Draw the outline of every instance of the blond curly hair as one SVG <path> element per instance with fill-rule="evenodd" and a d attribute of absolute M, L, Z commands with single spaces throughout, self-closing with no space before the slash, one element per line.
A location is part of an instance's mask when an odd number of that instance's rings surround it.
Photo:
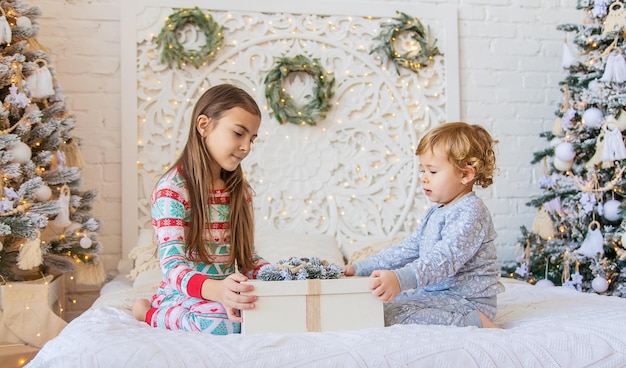
<path fill-rule="evenodd" d="M 493 139 L 487 130 L 479 125 L 474 125 L 463 122 L 450 122 L 438 125 L 427 133 L 420 141 L 416 150 L 416 156 L 422 154 L 428 150 L 433 151 L 435 146 L 443 148 L 450 162 L 461 170 L 470 164 L 475 170 L 475 184 L 485 188 L 493 183 L 493 178 L 496 168 L 496 159 L 494 148 L 498 141 Z"/>

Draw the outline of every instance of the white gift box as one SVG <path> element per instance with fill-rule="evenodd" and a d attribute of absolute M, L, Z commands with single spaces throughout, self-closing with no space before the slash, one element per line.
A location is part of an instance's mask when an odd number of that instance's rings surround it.
<path fill-rule="evenodd" d="M 370 279 L 366 277 L 343 277 L 338 279 L 321 280 L 317 279 L 282 281 L 266 281 L 252 280 L 242 283 L 253 285 L 255 289 L 247 294 L 258 295 L 254 309 L 242 311 L 243 322 L 241 332 L 245 334 L 264 333 L 282 333 L 336 331 L 384 327 L 383 303 L 372 295 L 368 286 Z"/>

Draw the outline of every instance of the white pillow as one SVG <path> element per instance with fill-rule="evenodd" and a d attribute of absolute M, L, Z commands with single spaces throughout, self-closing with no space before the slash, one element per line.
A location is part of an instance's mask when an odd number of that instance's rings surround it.
<path fill-rule="evenodd" d="M 255 246 L 257 254 L 269 262 L 274 264 L 281 260 L 287 259 L 291 257 L 305 257 L 307 258 L 316 257 L 334 264 L 341 265 L 345 264 L 344 259 L 337 242 L 333 236 L 321 234 L 304 234 L 294 233 L 276 230 L 258 230 L 255 234 Z"/>
<path fill-rule="evenodd" d="M 133 282 L 133 287 L 136 288 L 147 287 L 151 286 L 155 289 L 157 288 L 162 280 L 162 273 L 160 268 L 153 268 L 141 272 L 137 275 Z"/>
<path fill-rule="evenodd" d="M 373 254 L 371 250 L 375 249 L 380 250 L 385 247 L 399 243 L 408 235 L 402 232 L 391 236 L 379 237 L 374 237 L 374 236 L 352 243 L 344 244 L 342 248 L 342 253 L 344 257 L 348 262 L 352 261 L 360 260 L 363 256 L 367 256 Z"/>

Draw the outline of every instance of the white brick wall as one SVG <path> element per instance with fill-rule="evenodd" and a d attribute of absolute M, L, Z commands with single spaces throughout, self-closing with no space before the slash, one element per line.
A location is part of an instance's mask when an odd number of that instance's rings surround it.
<path fill-rule="evenodd" d="M 531 226 L 535 210 L 524 205 L 537 192 L 536 183 L 541 171 L 540 165 L 531 166 L 532 153 L 545 145 L 538 135 L 541 131 L 551 129 L 560 97 L 558 83 L 564 75 L 560 69 L 562 42 L 566 34 L 556 30 L 556 25 L 563 23 L 580 23 L 583 15 L 575 8 L 576 0 L 412 0 L 416 5 L 415 15 L 419 16 L 419 3 L 457 5 L 459 22 L 461 118 L 466 121 L 485 125 L 500 142 L 498 150 L 500 171 L 492 188 L 478 191 L 491 208 L 499 235 L 498 242 L 502 259 L 512 258 L 521 225 Z M 83 188 L 96 189 L 100 194 L 92 212 L 104 222 L 101 239 L 105 247 L 103 256 L 108 272 L 114 272 L 121 253 L 121 176 L 120 73 L 120 16 L 125 2 L 118 0 L 38 0 L 30 3 L 41 8 L 39 41 L 48 48 L 57 77 L 67 96 L 70 110 L 77 116 L 76 134 L 82 141 L 83 153 L 88 164 L 84 171 Z M 94 290 L 76 288 L 75 295 L 85 292 L 94 294 Z"/>

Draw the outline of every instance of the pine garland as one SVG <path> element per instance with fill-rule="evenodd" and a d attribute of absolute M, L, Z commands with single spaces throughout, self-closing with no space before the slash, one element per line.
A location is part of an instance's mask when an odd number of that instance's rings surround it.
<path fill-rule="evenodd" d="M 277 264 L 269 264 L 262 266 L 257 274 L 257 279 L 264 281 L 282 281 L 295 280 L 318 279 L 336 279 L 342 276 L 343 272 L 343 267 L 339 265 L 329 263 L 328 261 L 320 259 L 316 257 L 308 258 L 291 257 L 287 259 L 279 260 Z"/>
<path fill-rule="evenodd" d="M 161 50 L 161 62 L 171 68 L 174 64 L 180 69 L 187 63 L 191 63 L 194 67 L 198 68 L 205 62 L 215 58 L 215 54 L 221 47 L 223 40 L 222 31 L 224 27 L 217 24 L 210 15 L 204 13 L 197 7 L 190 9 L 182 9 L 174 13 L 168 17 L 164 26 L 156 39 L 157 44 Z M 206 43 L 198 50 L 190 50 L 185 48 L 183 44 L 178 40 L 177 33 L 188 25 L 196 26 L 205 35 Z"/>
<path fill-rule="evenodd" d="M 296 124 L 307 124 L 313 126 L 321 119 L 325 118 L 327 113 L 331 107 L 329 101 L 333 94 L 334 78 L 327 78 L 325 71 L 319 63 L 319 59 L 310 60 L 305 55 L 298 55 L 293 58 L 285 57 L 279 58 L 275 67 L 270 70 L 264 81 L 266 86 L 265 91 L 265 95 L 276 118 L 280 124 L 290 122 Z M 305 104 L 301 105 L 293 99 L 293 96 L 287 96 L 282 84 L 289 74 L 294 72 L 304 72 L 309 74 L 315 81 L 311 100 Z"/>
<path fill-rule="evenodd" d="M 384 54 L 388 59 L 394 63 L 397 72 L 399 73 L 399 67 L 405 67 L 415 72 L 419 69 L 430 64 L 436 55 L 441 55 L 441 53 L 436 45 L 436 40 L 431 41 L 429 37 L 430 31 L 429 27 L 426 29 L 418 18 L 412 17 L 402 12 L 397 12 L 398 16 L 394 18 L 394 22 L 389 22 L 381 24 L 381 28 L 386 29 L 373 39 L 381 42 L 369 52 L 371 54 L 375 52 Z M 420 45 L 420 51 L 413 55 L 408 51 L 402 54 L 394 48 L 394 42 L 398 35 L 404 32 L 410 32 L 413 39 Z"/>

